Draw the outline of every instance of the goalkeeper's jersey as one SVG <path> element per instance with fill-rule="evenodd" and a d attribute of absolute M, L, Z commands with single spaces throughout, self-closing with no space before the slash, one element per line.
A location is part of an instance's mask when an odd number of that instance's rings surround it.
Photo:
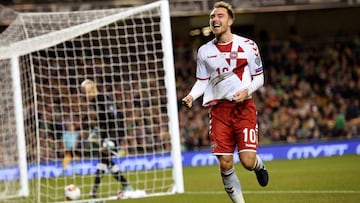
<path fill-rule="evenodd" d="M 251 84 L 252 76 L 260 74 L 263 72 L 262 64 L 259 52 L 256 43 L 249 39 L 233 34 L 234 37 L 232 41 L 226 44 L 217 44 L 215 39 L 205 44 L 199 48 L 198 55 L 196 76 L 198 80 L 207 80 L 209 81 L 203 96 L 203 105 L 206 106 L 213 105 L 222 101 L 231 101 L 233 96 L 237 91 L 245 89 Z"/>
<path fill-rule="evenodd" d="M 94 101 L 97 114 L 97 127 L 99 127 L 99 132 L 102 140 L 105 139 L 109 139 L 113 141 L 117 144 L 124 135 L 124 117 L 122 113 L 117 107 L 116 102 L 111 95 L 105 95 L 99 94 Z"/>

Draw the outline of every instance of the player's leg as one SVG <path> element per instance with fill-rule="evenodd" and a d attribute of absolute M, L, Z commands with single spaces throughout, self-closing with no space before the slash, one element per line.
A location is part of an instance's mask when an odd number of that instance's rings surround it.
<path fill-rule="evenodd" d="M 236 141 L 238 149 L 238 153 L 241 164 L 247 169 L 255 172 L 258 181 L 261 186 L 266 186 L 268 183 L 268 173 L 262 160 L 257 154 L 258 142 L 258 133 L 256 113 L 256 108 L 253 100 L 247 100 L 246 102 L 240 103 L 234 111 L 234 119 L 233 123 L 234 128 L 234 132 L 236 136 Z"/>
<path fill-rule="evenodd" d="M 106 151 L 108 150 L 101 149 L 99 153 L 99 162 L 96 167 L 96 170 L 94 183 L 91 191 L 90 194 L 91 197 L 96 197 L 97 191 L 98 188 L 102 180 L 103 175 L 108 167 L 110 163 L 111 159 L 111 155 Z"/>
<path fill-rule="evenodd" d="M 242 151 L 240 152 L 239 153 L 239 158 L 241 163 L 247 170 L 254 171 L 256 175 L 258 181 L 261 186 L 265 187 L 268 183 L 269 176 L 266 168 L 262 160 L 256 153 L 257 152 L 247 151 Z"/>
<path fill-rule="evenodd" d="M 234 203 L 244 203 L 244 199 L 242 193 L 240 181 L 235 171 L 233 158 L 233 154 L 236 146 L 232 131 L 231 126 L 228 122 L 229 114 L 233 105 L 229 107 L 225 104 L 220 104 L 211 108 L 210 117 L 210 122 L 209 131 L 211 143 L 211 149 L 213 154 L 216 155 L 219 161 L 219 167 L 223 185 L 225 190 L 230 198 Z"/>
<path fill-rule="evenodd" d="M 111 160 L 109 160 L 109 164 L 108 166 L 111 173 L 115 179 L 116 179 L 122 184 L 124 192 L 125 191 L 132 191 L 133 189 L 131 185 L 132 184 L 129 184 L 127 180 L 120 170 L 120 168 Z"/>
<path fill-rule="evenodd" d="M 256 160 L 253 169 L 254 170 L 258 181 L 260 185 L 264 187 L 268 184 L 269 178 L 268 172 L 263 161 L 258 154 L 257 156 L 256 154 Z M 256 130 L 257 140 L 259 144 L 259 136 L 258 123 L 256 126 Z"/>
<path fill-rule="evenodd" d="M 93 186 L 91 191 L 89 195 L 94 198 L 96 197 L 97 191 L 98 188 L 101 182 L 103 174 L 105 173 L 105 169 L 107 168 L 107 165 L 101 161 L 97 164 L 96 169 L 95 178 Z"/>
<path fill-rule="evenodd" d="M 234 203 L 243 203 L 245 202 L 243 196 L 240 181 L 237 175 L 234 167 L 233 156 L 231 155 L 218 155 L 217 157 L 219 161 L 219 164 L 221 176 L 225 191 L 226 191 L 230 198 Z"/>

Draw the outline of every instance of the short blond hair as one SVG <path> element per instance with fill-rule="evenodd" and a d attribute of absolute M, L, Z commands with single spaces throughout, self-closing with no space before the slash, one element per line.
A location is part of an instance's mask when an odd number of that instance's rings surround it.
<path fill-rule="evenodd" d="M 231 4 L 228 3 L 224 1 L 218 1 L 220 2 L 216 2 L 213 7 L 213 9 L 218 8 L 224 8 L 226 9 L 228 14 L 231 19 L 235 20 L 235 17 L 233 9 Z"/>
<path fill-rule="evenodd" d="M 81 84 L 81 91 L 91 98 L 93 98 L 97 96 L 98 92 L 97 87 L 94 81 L 89 79 L 85 79 Z"/>

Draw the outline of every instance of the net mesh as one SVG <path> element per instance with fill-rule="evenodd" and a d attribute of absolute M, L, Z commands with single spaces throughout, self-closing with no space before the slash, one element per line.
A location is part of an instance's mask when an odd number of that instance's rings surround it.
<path fill-rule="evenodd" d="M 86 200 L 94 180 L 94 174 L 98 157 L 98 145 L 88 140 L 89 135 L 97 125 L 97 110 L 90 106 L 80 87 L 83 80 L 90 79 L 96 82 L 99 92 L 109 98 L 113 107 L 123 114 L 121 122 L 125 123 L 125 134 L 118 138 L 119 142 L 118 155 L 113 159 L 134 188 L 142 190 L 149 194 L 169 193 L 173 187 L 172 166 L 169 156 L 171 149 L 167 105 L 168 101 L 166 92 L 161 29 L 160 6 L 138 12 L 134 11 L 131 15 L 115 17 L 112 22 L 100 27 L 94 23 L 94 29 L 57 43 L 44 49 L 35 50 L 20 57 L 21 87 L 23 102 L 26 145 L 30 184 L 30 198 L 26 198 L 26 202 L 64 202 L 64 186 L 75 183 L 82 191 L 81 199 Z M 11 26 L 0 35 L 0 47 L 57 32 L 60 39 L 62 30 L 69 30 L 80 25 L 95 22 L 99 19 L 118 15 L 133 8 L 119 9 L 55 13 L 19 13 Z M 2 59 L 0 73 L 8 77 L 0 77 L 1 107 L 0 146 L 3 170 L 17 164 L 16 147 L 10 148 L 5 146 L 16 145 L 13 99 L 10 72 L 11 67 L 9 59 Z M 107 172 L 98 190 L 98 198 L 107 198 L 114 195 L 122 189 L 121 184 Z M 66 167 L 62 165 L 67 156 L 66 144 L 63 139 L 65 133 L 69 131 L 69 125 L 77 136 L 76 146 L 72 151 L 72 157 Z M 14 186 L 10 186 L 12 181 L 1 181 L 0 186 L 0 196 L 5 197 L 13 196 L 8 190 L 15 191 Z M 18 198 L 13 202 L 20 202 Z"/>

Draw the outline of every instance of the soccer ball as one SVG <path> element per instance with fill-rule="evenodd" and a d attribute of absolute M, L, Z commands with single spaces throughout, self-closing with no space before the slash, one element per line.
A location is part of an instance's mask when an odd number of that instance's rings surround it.
<path fill-rule="evenodd" d="M 110 150 L 114 149 L 115 147 L 115 143 L 109 139 L 105 139 L 102 144 L 102 147 L 107 149 Z"/>
<path fill-rule="evenodd" d="M 79 199 L 81 195 L 81 191 L 80 191 L 79 187 L 75 186 L 77 185 L 71 184 L 69 185 L 64 188 L 65 192 L 65 196 L 66 200 L 75 200 Z"/>

